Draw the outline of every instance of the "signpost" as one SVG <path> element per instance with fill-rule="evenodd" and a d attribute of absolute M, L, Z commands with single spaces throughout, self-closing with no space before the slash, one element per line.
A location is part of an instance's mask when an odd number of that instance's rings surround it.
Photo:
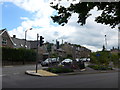
<path fill-rule="evenodd" d="M 99 56 L 97 57 L 101 56 L 98 52 L 96 55 L 97 56 Z"/>
<path fill-rule="evenodd" d="M 41 36 L 38 35 L 40 34 L 37 34 L 37 51 L 36 64 L 36 72 L 37 74 L 38 64 L 38 58 L 39 60 L 38 56 L 38 52 L 39 46 L 41 47 L 43 45 L 44 41 L 43 39 L 45 38 Z M 40 43 L 38 39 L 38 38 L 40 37 Z"/>
<path fill-rule="evenodd" d="M 102 56 L 98 53 L 96 54 L 97 58 L 97 59 L 99 63 L 99 57 Z"/>

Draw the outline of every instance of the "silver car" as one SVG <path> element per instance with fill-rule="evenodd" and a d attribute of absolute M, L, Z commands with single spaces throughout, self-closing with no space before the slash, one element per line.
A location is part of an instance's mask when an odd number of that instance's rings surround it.
<path fill-rule="evenodd" d="M 43 66 L 47 66 L 52 65 L 58 63 L 59 63 L 59 58 L 47 58 L 47 59 L 41 62 L 42 67 Z"/>

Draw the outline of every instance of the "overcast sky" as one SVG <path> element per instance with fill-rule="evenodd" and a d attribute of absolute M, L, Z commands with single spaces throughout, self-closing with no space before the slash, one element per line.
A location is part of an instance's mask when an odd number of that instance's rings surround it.
<path fill-rule="evenodd" d="M 111 49 L 113 46 L 116 47 L 118 46 L 118 32 L 117 27 L 113 29 L 111 29 L 109 25 L 104 25 L 96 23 L 94 20 L 96 16 L 100 15 L 101 11 L 98 12 L 96 8 L 95 8 L 89 12 L 93 15 L 87 19 L 87 21 L 86 25 L 82 26 L 76 23 L 78 15 L 74 13 L 68 23 L 64 26 L 61 26 L 56 23 L 53 23 L 52 19 L 49 17 L 56 14 L 56 11 L 50 7 L 50 2 L 55 0 L 0 0 L 0 7 L 2 7 L 2 27 L 0 24 L 0 29 L 7 28 L 8 32 L 9 32 L 10 36 L 16 35 L 17 39 L 18 38 L 24 39 L 25 35 L 25 30 L 26 30 L 32 27 L 33 29 L 28 31 L 27 34 L 27 40 L 36 40 L 37 34 L 37 33 L 45 38 L 45 42 L 48 41 L 54 43 L 56 39 L 60 41 L 61 42 L 63 38 L 64 43 L 65 42 L 67 42 L 81 45 L 86 47 L 92 50 L 93 51 L 101 50 L 103 45 L 105 44 L 105 36 L 106 34 L 107 42 L 107 49 Z M 63 0 L 62 0 L 61 4 L 67 6 L 65 7 L 69 6 L 69 3 L 67 1 Z M 73 3 L 77 3 L 77 1 L 75 2 L 71 2 Z M 57 0 L 56 3 L 58 3 Z"/>

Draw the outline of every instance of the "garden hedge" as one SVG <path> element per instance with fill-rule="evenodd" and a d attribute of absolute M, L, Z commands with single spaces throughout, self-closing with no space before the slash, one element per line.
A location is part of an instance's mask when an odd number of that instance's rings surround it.
<path fill-rule="evenodd" d="M 27 61 L 29 62 L 30 61 L 35 61 L 36 59 L 36 52 L 32 50 L 28 49 L 21 48 L 17 49 L 15 48 L 11 48 L 1 47 L 2 49 L 2 61 L 14 61 L 12 62 L 16 61 L 14 62 L 19 61 L 24 61 L 22 60 Z"/>

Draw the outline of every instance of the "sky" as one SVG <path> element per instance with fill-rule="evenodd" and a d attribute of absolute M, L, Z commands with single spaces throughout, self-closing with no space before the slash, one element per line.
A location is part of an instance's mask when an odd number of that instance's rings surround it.
<path fill-rule="evenodd" d="M 111 29 L 109 25 L 105 25 L 97 23 L 94 21 L 95 17 L 101 14 L 101 11 L 96 11 L 97 9 L 96 7 L 88 13 L 91 13 L 92 15 L 87 20 L 86 25 L 82 26 L 81 26 L 77 23 L 78 15 L 79 14 L 72 14 L 72 16 L 69 21 L 65 26 L 61 26 L 56 23 L 54 23 L 50 17 L 58 13 L 53 9 L 50 6 L 50 2 L 53 1 L 54 1 L 54 5 L 55 4 L 59 2 L 56 0 L 0 0 L 0 13 L 3 13 L 1 14 L 0 15 L 0 29 L 6 28 L 11 37 L 15 34 L 17 38 L 24 39 L 25 37 L 25 31 L 28 30 L 27 32 L 27 40 L 36 40 L 37 38 L 37 34 L 38 32 L 39 36 L 43 36 L 46 43 L 46 41 L 53 43 L 55 43 L 56 39 L 61 42 L 67 42 L 80 45 L 85 47 L 93 51 L 97 51 L 102 50 L 103 45 L 105 45 L 105 34 L 106 36 L 107 44 L 107 48 L 108 50 L 112 48 L 113 46 L 117 48 L 118 46 L 118 31 L 117 27 L 113 29 Z M 71 2 L 66 0 L 63 0 L 59 3 L 64 6 L 67 7 L 69 6 Z M 71 3 L 76 3 L 79 1 L 77 0 L 73 2 Z M 29 30 L 32 26 L 33 30 Z"/>

